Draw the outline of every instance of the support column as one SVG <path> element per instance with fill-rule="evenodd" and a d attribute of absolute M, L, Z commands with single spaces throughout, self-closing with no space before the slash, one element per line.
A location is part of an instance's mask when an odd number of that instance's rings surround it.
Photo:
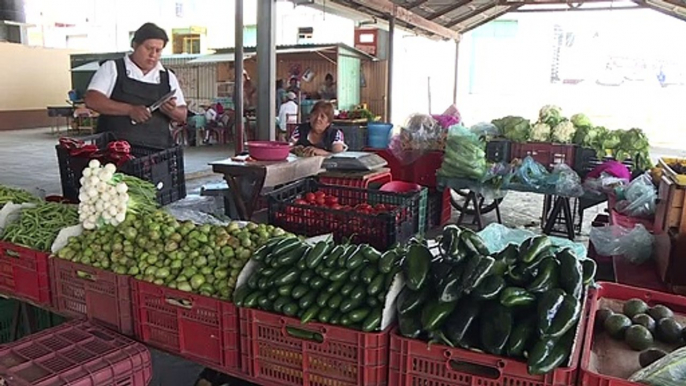
<path fill-rule="evenodd" d="M 453 104 L 457 104 L 458 83 L 459 75 L 459 54 L 460 42 L 461 38 L 456 40 L 455 41 L 455 52 L 454 75 L 454 81 L 453 100 Z"/>
<path fill-rule="evenodd" d="M 261 140 L 275 140 L 275 124 L 276 114 L 275 110 L 276 106 L 275 102 L 276 96 L 275 86 L 276 68 L 276 48 L 275 44 L 276 16 L 276 0 L 259 0 L 258 5 L 257 28 L 257 53 L 258 75 L 257 90 L 258 94 L 257 111 L 257 138 Z"/>
<path fill-rule="evenodd" d="M 235 127 L 236 142 L 235 149 L 236 156 L 244 151 L 244 123 L 243 119 L 244 113 L 244 91 L 243 81 L 244 61 L 243 63 L 244 49 L 243 32 L 244 28 L 243 5 L 243 0 L 235 0 L 235 39 L 234 68 L 235 72 L 234 95 Z"/>
<path fill-rule="evenodd" d="M 386 121 L 390 123 L 392 120 L 392 100 L 393 85 L 394 45 L 395 21 L 395 16 L 391 15 L 389 22 L 389 40 L 387 50 L 387 54 L 388 66 L 387 75 L 386 116 Z"/>

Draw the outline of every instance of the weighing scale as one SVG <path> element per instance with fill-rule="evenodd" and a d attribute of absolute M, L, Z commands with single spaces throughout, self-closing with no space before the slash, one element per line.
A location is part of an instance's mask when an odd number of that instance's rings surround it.
<path fill-rule="evenodd" d="M 322 167 L 330 171 L 338 170 L 357 171 L 373 171 L 384 167 L 387 165 L 387 161 L 375 153 L 357 152 L 343 152 L 327 157 L 323 162 Z"/>

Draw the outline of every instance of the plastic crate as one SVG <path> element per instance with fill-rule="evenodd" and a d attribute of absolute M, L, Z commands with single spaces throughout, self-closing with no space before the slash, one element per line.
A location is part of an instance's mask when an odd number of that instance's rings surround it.
<path fill-rule="evenodd" d="M 642 386 L 642 384 L 631 382 L 627 380 L 601 374 L 599 374 L 591 368 L 592 359 L 593 355 L 595 314 L 599 307 L 600 300 L 603 298 L 624 301 L 634 298 L 642 299 L 650 306 L 661 304 L 668 307 L 678 314 L 686 314 L 686 297 L 651 290 L 643 288 L 632 287 L 614 283 L 599 282 L 594 299 L 589 305 L 589 314 L 584 341 L 584 349 L 581 356 L 580 367 L 579 386 Z"/>
<path fill-rule="evenodd" d="M 59 312 L 70 317 L 79 318 L 86 317 L 96 323 L 128 336 L 134 336 L 132 308 L 130 290 L 130 276 L 119 275 L 112 272 L 81 264 L 57 258 L 50 258 L 52 296 L 52 305 Z"/>
<path fill-rule="evenodd" d="M 49 280 L 48 253 L 43 252 L 6 242 L 0 240 L 0 293 L 39 305 L 50 305 L 50 289 Z"/>
<path fill-rule="evenodd" d="M 590 148 L 578 147 L 576 149 L 575 161 L 573 168 L 580 176 L 582 179 L 590 172 L 598 166 L 607 161 L 614 160 L 614 158 L 609 156 L 602 159 L 598 159 L 596 150 Z M 629 159 L 622 162 L 631 172 L 633 169 L 633 161 Z"/>
<path fill-rule="evenodd" d="M 527 143 L 511 143 L 511 158 L 523 159 L 530 155 L 536 161 L 551 170 L 557 163 L 563 163 L 574 169 L 575 163 L 576 149 L 575 145 L 567 144 L 559 144 L 543 142 L 531 142 Z"/>
<path fill-rule="evenodd" d="M 132 294 L 135 314 L 134 323 L 137 340 L 210 367 L 227 369 L 227 373 L 240 369 L 238 318 L 237 309 L 233 303 L 164 287 L 138 280 L 132 279 Z"/>
<path fill-rule="evenodd" d="M 473 351 L 436 344 L 432 344 L 419 340 L 403 337 L 394 330 L 390 335 L 389 385 L 492 386 L 576 386 L 578 371 L 578 364 L 582 349 L 582 342 L 585 331 L 585 318 L 582 318 L 577 327 L 575 342 L 569 366 L 558 368 L 552 372 L 544 375 L 530 375 L 526 363 L 515 359 L 491 355 Z M 583 316 L 593 300 L 594 293 L 590 293 L 582 309 Z"/>
<path fill-rule="evenodd" d="M 157 199 L 160 205 L 165 205 L 186 197 L 186 191 L 183 152 L 183 147 L 178 146 L 168 149 L 160 149 L 143 146 L 131 143 L 131 154 L 137 158 L 123 164 L 118 170 L 123 173 L 137 177 L 150 182 L 158 188 Z M 60 172 L 63 196 L 73 201 L 77 201 L 81 185 L 79 181 L 83 170 L 88 164 L 88 158 L 70 156 L 68 150 L 56 144 L 56 149 Z M 111 133 L 103 133 L 80 139 L 87 143 L 94 144 L 100 149 L 105 149 L 109 143 L 116 140 L 116 136 Z"/>
<path fill-rule="evenodd" d="M 487 161 L 497 163 L 502 162 L 507 163 L 511 161 L 511 141 L 503 139 L 493 139 L 486 144 L 486 157 Z"/>
<path fill-rule="evenodd" d="M 14 343 L 0 347 L 0 378 L 15 386 L 55 386 L 59 385 L 80 386 L 118 385 L 125 386 L 147 386 L 152 379 L 152 364 L 150 352 L 141 344 L 105 329 L 94 326 L 87 322 L 72 322 L 24 338 Z"/>
<path fill-rule="evenodd" d="M 280 227 L 287 231 L 302 235 L 311 236 L 332 233 L 337 243 L 354 235 L 353 241 L 357 243 L 367 243 L 382 250 L 397 242 L 403 242 L 418 233 L 423 233 L 425 224 L 427 192 L 425 188 L 419 192 L 397 193 L 368 190 L 320 184 L 313 179 L 305 179 L 268 193 L 269 203 L 268 215 L 270 224 Z M 394 205 L 396 209 L 377 215 L 362 214 L 352 210 L 335 210 L 325 207 L 295 204 L 294 201 L 309 192 L 320 191 L 337 197 L 341 205 L 354 206 L 361 203 Z"/>
<path fill-rule="evenodd" d="M 382 158 L 387 161 L 386 167 L 390 169 L 392 176 L 393 181 L 406 181 L 410 182 L 410 170 L 403 165 L 395 156 L 390 150 L 386 149 L 381 149 L 365 148 L 364 151 L 376 154 Z"/>
<path fill-rule="evenodd" d="M 451 212 L 450 192 L 447 189 L 443 191 L 438 191 L 434 190 L 429 192 L 428 196 L 427 215 L 427 224 L 425 230 L 429 230 L 443 226 L 450 220 Z"/>
<path fill-rule="evenodd" d="M 636 225 L 640 224 L 644 226 L 648 232 L 653 233 L 654 225 L 654 219 L 637 218 L 620 213 L 615 209 L 610 210 L 610 224 L 620 226 L 629 229 L 633 229 Z"/>
<path fill-rule="evenodd" d="M 363 189 L 368 189 L 373 184 L 378 184 L 382 185 L 388 182 L 392 182 L 392 176 L 390 172 L 381 173 L 365 179 L 361 178 L 355 178 L 329 177 L 319 176 L 319 182 L 323 184 L 340 186 L 344 186 Z"/>
<path fill-rule="evenodd" d="M 242 370 L 253 378 L 261 380 L 263 384 L 273 386 L 364 386 L 401 385 L 387 382 L 388 374 L 388 331 L 377 333 L 366 333 L 341 327 L 317 323 L 301 324 L 300 320 L 253 309 L 240 308 L 240 315 Z M 291 331 L 311 332 L 322 339 L 309 340 L 293 336 Z"/>
<path fill-rule="evenodd" d="M 343 132 L 345 144 L 347 145 L 349 151 L 360 151 L 364 149 L 367 145 L 367 129 L 366 124 L 345 124 L 335 123 L 331 126 L 335 129 L 339 129 Z"/>

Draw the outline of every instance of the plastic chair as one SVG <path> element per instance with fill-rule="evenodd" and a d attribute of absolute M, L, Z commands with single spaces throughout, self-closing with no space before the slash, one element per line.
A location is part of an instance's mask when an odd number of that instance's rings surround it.
<path fill-rule="evenodd" d="M 293 133 L 297 128 L 299 124 L 298 123 L 298 114 L 286 114 L 286 118 L 287 122 L 286 121 L 287 135 L 287 140 L 291 138 Z"/>

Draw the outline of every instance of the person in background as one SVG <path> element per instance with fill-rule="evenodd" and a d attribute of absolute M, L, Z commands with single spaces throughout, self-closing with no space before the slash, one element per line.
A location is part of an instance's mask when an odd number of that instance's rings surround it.
<path fill-rule="evenodd" d="M 331 126 L 334 116 L 334 108 L 331 103 L 323 101 L 318 101 L 313 107 L 309 116 L 309 122 L 302 124 L 295 129 L 290 140 L 291 144 L 295 147 L 300 147 L 304 155 L 310 156 L 314 155 L 323 156 L 327 156 L 333 153 L 340 153 L 347 149 L 342 131 Z"/>
<path fill-rule="evenodd" d="M 287 127 L 289 123 L 297 123 L 298 105 L 295 101 L 297 97 L 295 93 L 289 92 L 286 95 L 286 102 L 281 105 L 279 111 L 278 117 L 279 129 L 279 141 L 286 141 Z"/>
<path fill-rule="evenodd" d="M 289 86 L 286 91 L 288 92 L 292 92 L 297 95 L 300 93 L 299 81 L 297 77 L 294 76 L 290 78 L 289 82 Z"/>
<path fill-rule="evenodd" d="M 321 99 L 326 100 L 335 100 L 337 93 L 337 86 L 331 73 L 327 73 L 325 77 L 325 81 L 320 87 L 318 91 Z"/>
<path fill-rule="evenodd" d="M 287 100 L 286 97 L 287 92 L 284 87 L 283 83 L 283 79 L 279 79 L 276 83 L 276 109 L 277 115 L 280 110 L 281 105 Z"/>
<path fill-rule="evenodd" d="M 215 105 L 215 111 L 216 111 L 218 116 L 221 117 L 224 113 L 224 109 L 223 105 L 219 102 L 218 101 Z"/>
<path fill-rule="evenodd" d="M 206 108 L 204 115 L 205 115 L 205 126 L 203 142 L 204 144 L 208 144 L 210 140 L 210 130 L 207 130 L 217 126 L 217 122 L 219 117 L 220 116 L 216 110 L 216 105 L 207 105 Z"/>
<path fill-rule="evenodd" d="M 244 100 L 244 109 L 247 111 L 255 110 L 257 101 L 256 100 L 257 93 L 257 89 L 255 85 L 252 81 L 247 71 L 244 71 L 243 74 L 244 82 L 243 86 Z"/>
<path fill-rule="evenodd" d="M 169 39 L 165 31 L 153 23 L 144 23 L 134 34 L 132 41 L 133 52 L 119 59 L 104 62 L 94 74 L 84 98 L 87 107 L 99 113 L 98 132 L 113 132 L 118 139 L 158 148 L 168 148 L 174 146 L 170 128 L 171 121 L 185 122 L 187 115 L 186 103 L 177 78 L 174 73 L 164 68 L 160 62 L 161 54 Z M 175 90 L 174 97 L 163 104 L 157 111 L 152 112 L 147 108 L 171 90 Z"/>

